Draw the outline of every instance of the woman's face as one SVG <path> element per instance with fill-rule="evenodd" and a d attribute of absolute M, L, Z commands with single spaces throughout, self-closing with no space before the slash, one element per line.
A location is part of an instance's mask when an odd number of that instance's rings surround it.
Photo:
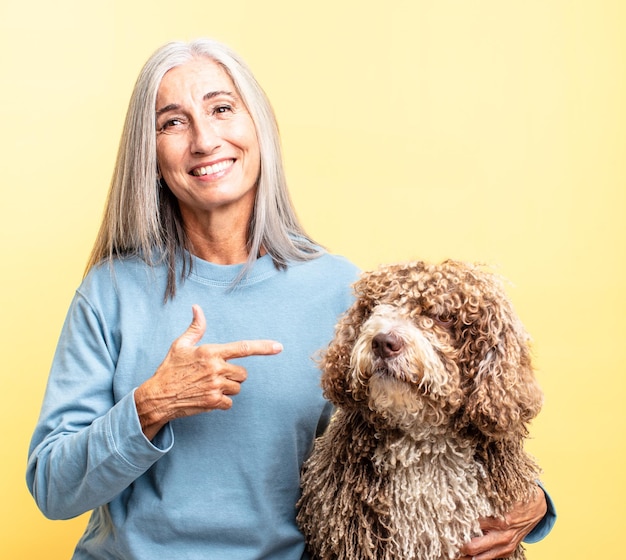
<path fill-rule="evenodd" d="M 156 107 L 157 159 L 161 176 L 178 199 L 185 222 L 203 217 L 208 212 L 234 208 L 238 211 L 250 213 L 254 204 L 256 184 L 260 170 L 260 150 L 253 121 L 230 78 L 221 66 L 207 58 L 197 58 L 167 72 L 163 78 L 157 93 Z"/>

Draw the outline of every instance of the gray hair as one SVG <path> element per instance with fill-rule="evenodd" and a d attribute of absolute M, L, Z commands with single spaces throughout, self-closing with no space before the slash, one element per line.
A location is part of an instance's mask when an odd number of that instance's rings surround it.
<path fill-rule="evenodd" d="M 102 223 L 85 272 L 103 261 L 124 256 L 139 256 L 151 265 L 166 261 L 168 268 L 168 280 L 165 299 L 173 297 L 176 291 L 176 260 L 182 254 L 183 262 L 181 281 L 190 273 L 192 261 L 184 249 L 190 249 L 176 198 L 168 188 L 159 186 L 156 152 L 156 96 L 163 76 L 171 69 L 198 57 L 205 57 L 218 63 L 229 75 L 251 116 L 255 127 L 260 150 L 260 167 L 255 204 L 248 231 L 248 259 L 235 283 L 239 282 L 251 269 L 262 247 L 270 255 L 278 268 L 286 268 L 289 262 L 316 259 L 323 251 L 304 231 L 296 215 L 288 192 L 283 165 L 278 127 L 273 110 L 266 95 L 245 62 L 226 45 L 210 39 L 198 39 L 191 42 L 171 42 L 158 49 L 147 61 L 140 73 L 131 96 Z"/>

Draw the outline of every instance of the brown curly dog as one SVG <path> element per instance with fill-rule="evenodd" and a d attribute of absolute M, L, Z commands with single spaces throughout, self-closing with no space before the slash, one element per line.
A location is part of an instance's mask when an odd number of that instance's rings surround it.
<path fill-rule="evenodd" d="M 543 396 L 534 378 L 527 335 L 496 276 L 478 267 L 453 260 L 437 265 L 420 262 L 385 266 L 363 275 L 355 285 L 356 301 L 337 325 L 335 337 L 322 357 L 322 385 L 326 396 L 338 409 L 326 433 L 317 440 L 313 451 L 302 470 L 302 497 L 298 504 L 298 521 L 306 538 L 309 551 L 314 559 L 438 560 L 459 558 L 459 548 L 479 532 L 478 517 L 501 516 L 516 502 L 525 500 L 537 490 L 538 467 L 523 448 L 528 422 L 539 413 Z M 520 545 L 512 558 L 525 558 Z"/>

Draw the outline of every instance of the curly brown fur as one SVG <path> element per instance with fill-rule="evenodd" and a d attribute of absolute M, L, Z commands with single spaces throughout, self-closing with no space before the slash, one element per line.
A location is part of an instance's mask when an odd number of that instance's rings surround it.
<path fill-rule="evenodd" d="M 498 278 L 480 267 L 455 261 L 446 261 L 438 265 L 419 262 L 383 266 L 363 275 L 355 285 L 356 301 L 337 325 L 335 337 L 322 357 L 322 384 L 326 397 L 337 406 L 337 412 L 325 434 L 317 440 L 314 451 L 303 467 L 298 519 L 312 556 L 319 559 L 436 560 L 458 558 L 461 545 L 480 532 L 477 519 L 486 516 L 503 516 L 515 502 L 526 500 L 537 490 L 538 467 L 524 451 L 523 442 L 528 434 L 528 422 L 539 413 L 543 397 L 534 377 L 527 335 L 512 307 Z M 525 558 L 520 546 L 512 558 Z"/>

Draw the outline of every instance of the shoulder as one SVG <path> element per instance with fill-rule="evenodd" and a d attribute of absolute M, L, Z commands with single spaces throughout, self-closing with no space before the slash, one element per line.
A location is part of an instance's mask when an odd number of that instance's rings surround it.
<path fill-rule="evenodd" d="M 322 255 L 312 260 L 293 263 L 290 264 L 289 268 L 293 276 L 307 277 L 309 281 L 314 283 L 318 282 L 323 283 L 325 287 L 336 286 L 350 288 L 358 278 L 360 271 L 358 267 L 345 257 L 329 253 L 323 253 Z"/>
<path fill-rule="evenodd" d="M 161 264 L 150 265 L 138 257 L 123 257 L 104 261 L 90 269 L 79 286 L 77 292 L 90 301 L 106 301 L 131 298 L 150 292 L 158 293 L 163 296 L 167 273 L 165 265 Z"/>
<path fill-rule="evenodd" d="M 343 256 L 325 252 L 318 257 L 311 260 L 294 263 L 289 264 L 295 268 L 301 266 L 305 267 L 308 271 L 316 270 L 328 272 L 332 272 L 338 274 L 343 274 L 354 278 L 358 276 L 360 272 L 359 268 L 347 258 Z"/>

